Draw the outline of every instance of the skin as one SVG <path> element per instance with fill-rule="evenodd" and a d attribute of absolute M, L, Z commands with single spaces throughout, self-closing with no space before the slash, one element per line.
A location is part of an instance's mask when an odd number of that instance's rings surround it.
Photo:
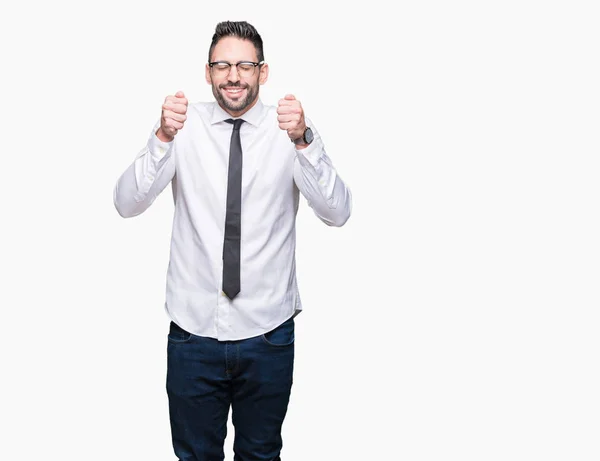
<path fill-rule="evenodd" d="M 236 66 L 231 66 L 229 75 L 221 77 L 215 75 L 207 63 L 205 71 L 206 82 L 211 86 L 216 101 L 223 109 L 233 117 L 240 117 L 257 103 L 259 95 L 259 87 L 268 81 L 269 65 L 265 63 L 257 69 L 252 77 L 245 79 L 239 76 Z M 161 124 L 155 135 L 163 142 L 171 142 L 179 130 L 183 128 L 185 122 L 188 105 L 188 101 L 183 92 L 179 91 L 173 95 L 167 96 L 162 106 Z M 286 131 L 291 140 L 301 138 L 306 128 L 304 113 L 301 103 L 290 93 L 278 101 L 277 116 L 279 128 Z M 226 61 L 232 63 L 243 61 L 258 62 L 255 46 L 250 41 L 232 37 L 224 37 L 216 44 L 210 61 Z M 308 146 L 304 144 L 296 144 L 296 149 L 301 149 Z"/>

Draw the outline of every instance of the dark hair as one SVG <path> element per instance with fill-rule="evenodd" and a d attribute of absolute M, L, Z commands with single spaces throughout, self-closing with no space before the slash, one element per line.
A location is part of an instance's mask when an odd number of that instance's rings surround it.
<path fill-rule="evenodd" d="M 228 36 L 233 36 L 242 39 L 249 40 L 255 47 L 258 59 L 259 62 L 264 60 L 263 45 L 262 39 L 260 35 L 257 31 L 254 26 L 245 21 L 231 22 L 233 21 L 225 21 L 217 24 L 212 40 L 208 55 L 209 63 L 211 60 L 212 53 L 219 40 Z"/>

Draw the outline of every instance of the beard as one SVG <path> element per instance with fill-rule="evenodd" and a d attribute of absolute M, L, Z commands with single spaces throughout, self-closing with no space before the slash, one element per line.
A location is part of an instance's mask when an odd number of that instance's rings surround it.
<path fill-rule="evenodd" d="M 258 95 L 259 87 L 258 81 L 255 85 L 248 84 L 234 83 L 229 82 L 219 85 L 213 84 L 211 85 L 213 94 L 218 103 L 226 110 L 236 113 L 245 111 L 255 100 Z M 243 98 L 235 100 L 235 101 L 227 99 L 220 90 L 226 87 L 234 87 L 246 89 L 246 96 Z"/>

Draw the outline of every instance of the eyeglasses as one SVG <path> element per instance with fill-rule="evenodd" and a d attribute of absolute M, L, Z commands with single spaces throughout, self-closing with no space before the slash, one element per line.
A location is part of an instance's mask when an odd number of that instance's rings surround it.
<path fill-rule="evenodd" d="M 224 61 L 217 61 L 213 62 L 209 62 L 208 64 L 216 76 L 224 77 L 229 75 L 232 66 L 236 67 L 238 75 L 245 78 L 252 77 L 255 73 L 256 68 L 262 65 L 264 61 L 258 63 L 249 61 L 241 61 L 234 64 Z"/>

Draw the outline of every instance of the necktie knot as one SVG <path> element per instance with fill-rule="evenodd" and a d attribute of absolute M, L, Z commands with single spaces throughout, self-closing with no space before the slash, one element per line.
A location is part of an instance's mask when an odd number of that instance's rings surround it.
<path fill-rule="evenodd" d="M 226 122 L 234 125 L 234 130 L 239 130 L 241 126 L 244 121 L 243 119 L 225 119 Z"/>

